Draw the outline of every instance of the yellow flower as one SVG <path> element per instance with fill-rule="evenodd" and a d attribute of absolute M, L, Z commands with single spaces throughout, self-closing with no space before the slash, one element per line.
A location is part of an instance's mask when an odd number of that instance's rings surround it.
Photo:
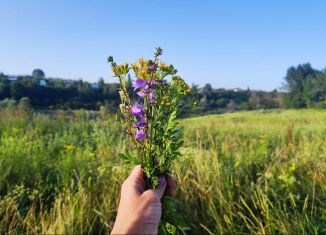
<path fill-rule="evenodd" d="M 125 63 L 123 66 L 125 70 L 129 70 L 129 63 Z"/>
<path fill-rule="evenodd" d="M 138 61 L 138 62 L 141 67 L 144 67 L 146 65 L 146 61 L 142 58 L 141 57 Z"/>
<path fill-rule="evenodd" d="M 112 66 L 112 71 L 116 76 L 117 72 L 117 67 L 115 66 L 113 68 Z"/>
<path fill-rule="evenodd" d="M 161 69 L 162 70 L 166 70 L 168 67 L 164 62 L 160 62 L 159 66 Z"/>
<path fill-rule="evenodd" d="M 138 74 L 139 70 L 139 67 L 135 64 L 132 65 L 132 66 L 135 73 Z"/>
<path fill-rule="evenodd" d="M 65 150 L 70 151 L 74 150 L 75 148 L 76 150 L 76 146 L 72 145 L 66 145 L 64 146 Z"/>
<path fill-rule="evenodd" d="M 168 102 L 168 97 L 167 96 L 163 96 L 162 99 L 162 104 L 167 104 Z"/>
<path fill-rule="evenodd" d="M 293 162 L 289 169 L 289 173 L 294 173 L 296 170 L 295 164 Z"/>

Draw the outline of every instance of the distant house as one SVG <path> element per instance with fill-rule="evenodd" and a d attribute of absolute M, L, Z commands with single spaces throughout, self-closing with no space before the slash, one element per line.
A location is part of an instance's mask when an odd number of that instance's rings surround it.
<path fill-rule="evenodd" d="M 98 83 L 92 83 L 91 85 L 92 89 L 97 90 L 99 89 L 99 87 Z"/>
<path fill-rule="evenodd" d="M 18 80 L 18 76 L 14 75 L 8 75 L 8 80 L 13 81 L 17 81 Z"/>
<path fill-rule="evenodd" d="M 73 85 L 77 82 L 75 80 L 69 79 L 65 79 L 64 81 L 63 79 L 64 84 L 68 87 Z"/>
<path fill-rule="evenodd" d="M 233 91 L 236 92 L 241 92 L 243 90 L 240 88 L 233 88 Z"/>
<path fill-rule="evenodd" d="M 42 80 L 39 81 L 39 85 L 45 87 L 46 85 L 46 81 L 42 79 Z"/>

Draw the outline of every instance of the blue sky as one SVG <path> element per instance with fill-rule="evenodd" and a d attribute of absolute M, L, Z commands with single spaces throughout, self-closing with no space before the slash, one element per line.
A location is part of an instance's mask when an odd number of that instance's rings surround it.
<path fill-rule="evenodd" d="M 107 55 L 113 55 L 118 62 L 131 62 L 140 57 L 151 57 L 155 47 L 160 46 L 165 50 L 165 55 L 161 59 L 168 63 L 173 63 L 183 77 L 190 83 L 202 85 L 209 82 L 215 87 L 234 88 L 234 87 L 270 90 L 281 87 L 287 67 L 308 61 L 317 69 L 326 68 L 326 1 L 308 0 L 272 0 L 268 1 L 258 0 L 197 1 L 193 0 L 126 0 L 122 1 L 98 0 L 91 1 L 35 0 L 8 0 L 0 2 L 0 71 L 9 74 L 30 74 L 34 68 L 42 68 L 48 76 L 81 79 L 95 82 L 102 76 L 107 83 L 115 81 L 106 62 Z"/>

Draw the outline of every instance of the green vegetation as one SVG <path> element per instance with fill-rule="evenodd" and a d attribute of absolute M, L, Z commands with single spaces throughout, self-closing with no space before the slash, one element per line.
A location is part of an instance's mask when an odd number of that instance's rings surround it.
<path fill-rule="evenodd" d="M 262 91 L 235 89 L 214 89 L 209 83 L 202 87 L 192 85 L 192 91 L 191 96 L 198 101 L 198 106 L 196 110 L 188 108 L 183 110 L 183 114 L 188 116 L 192 115 L 221 113 L 229 111 L 265 109 L 286 108 L 313 108 L 326 109 L 326 70 L 317 70 L 312 68 L 310 64 L 302 64 L 288 69 L 285 77 L 284 92 L 274 90 L 270 92 Z M 0 73 L 0 100 L 8 99 L 17 101 L 24 97 L 28 97 L 32 106 L 38 109 L 82 109 L 99 110 L 101 107 L 113 111 L 117 111 L 120 102 L 118 91 L 119 85 L 116 83 L 105 83 L 102 78 L 96 83 L 91 83 L 80 80 L 70 80 L 47 78 L 42 70 L 37 69 L 33 71 L 33 76 L 19 76 L 12 80 L 6 75 Z M 127 84 L 128 89 L 132 89 L 132 82 L 129 76 Z"/>
<path fill-rule="evenodd" d="M 101 107 L 117 113 L 120 101 L 119 92 L 119 83 L 105 83 L 102 78 L 96 83 L 91 83 L 80 80 L 79 81 L 29 76 L 20 76 L 15 80 L 11 80 L 3 74 L 0 74 L 0 100 L 15 102 L 24 97 L 29 98 L 32 106 L 36 109 L 78 109 L 99 110 Z M 235 90 L 219 89 L 214 89 L 209 83 L 203 87 L 199 87 L 193 84 L 191 88 L 192 91 L 191 96 L 198 100 L 198 108 L 195 110 L 188 107 L 183 111 L 184 115 L 201 114 L 206 113 L 219 113 L 228 111 L 243 110 L 268 109 L 281 107 L 284 94 L 276 91 L 269 92 L 263 91 L 256 91 L 236 89 Z M 126 83 L 128 91 L 133 90 L 130 76 Z"/>
<path fill-rule="evenodd" d="M 309 108 L 313 107 L 326 108 L 326 70 L 320 71 L 312 68 L 310 64 L 297 65 L 299 66 L 295 67 L 288 68 L 287 74 L 285 78 L 286 82 L 286 87 L 289 92 L 285 97 L 285 101 L 288 107 L 297 108 Z"/>
<path fill-rule="evenodd" d="M 288 111 L 271 110 L 266 111 L 242 112 L 194 118 L 182 120 L 185 144 L 182 150 L 183 154 L 174 165 L 173 173 L 179 182 L 177 198 L 180 202 L 179 210 L 186 218 L 194 234 L 215 234 L 219 233 L 250 234 L 305 234 L 326 233 L 326 112 L 314 110 Z M 58 111 L 49 114 L 31 113 L 28 102 L 22 101 L 19 107 L 15 106 L 1 110 L 0 120 L 0 231 L 16 233 L 81 233 L 86 234 L 109 233 L 113 223 L 121 184 L 131 168 L 118 155 L 130 146 L 116 122 L 104 113 L 95 115 L 91 112 L 81 111 L 68 112 Z"/>

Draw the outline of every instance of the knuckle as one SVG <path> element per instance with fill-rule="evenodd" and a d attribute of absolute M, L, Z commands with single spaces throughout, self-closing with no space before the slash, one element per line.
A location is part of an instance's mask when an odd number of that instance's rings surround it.
<path fill-rule="evenodd" d="M 128 188 L 129 184 L 129 182 L 127 178 L 122 184 L 121 188 L 124 189 Z"/>
<path fill-rule="evenodd" d="M 156 196 L 154 192 L 150 191 L 148 191 L 144 194 L 144 198 L 145 202 L 150 203 L 155 201 L 156 200 Z"/>

